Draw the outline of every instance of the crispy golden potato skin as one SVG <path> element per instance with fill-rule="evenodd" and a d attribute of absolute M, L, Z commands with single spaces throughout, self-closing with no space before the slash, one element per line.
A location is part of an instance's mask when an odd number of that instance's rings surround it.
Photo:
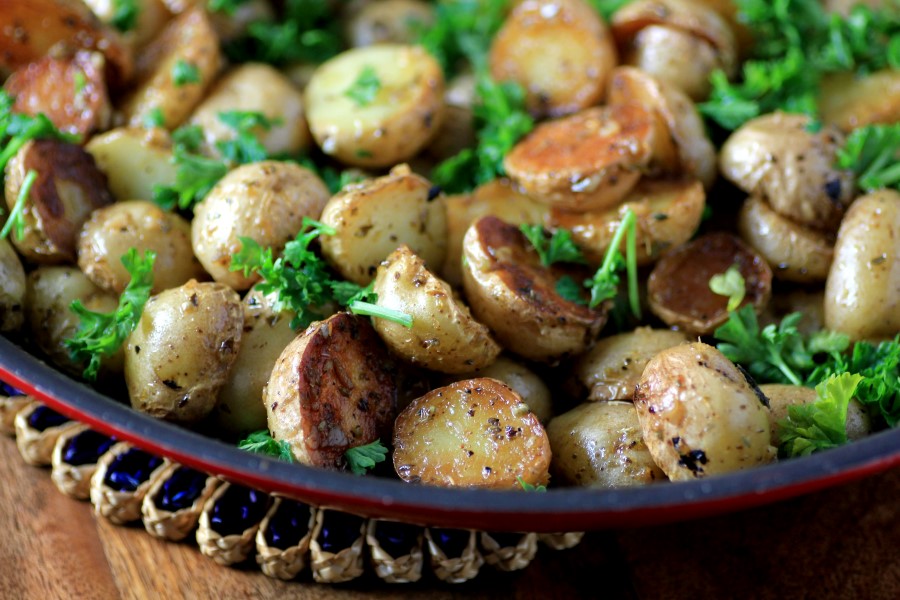
<path fill-rule="evenodd" d="M 400 478 L 408 482 L 454 487 L 480 487 L 506 489 L 519 487 L 519 477 L 528 484 L 539 485 L 547 483 L 551 452 L 546 432 L 516 392 L 501 382 L 487 378 L 460 381 L 432 391 L 414 401 L 398 415 L 394 428 L 394 467 Z"/>
<path fill-rule="evenodd" d="M 339 313 L 324 321 L 314 323 L 286 347 L 276 362 L 264 393 L 269 428 L 274 438 L 288 442 L 295 458 L 301 463 L 331 469 L 339 469 L 345 466 L 344 454 L 350 448 L 370 443 L 377 439 L 387 440 L 396 411 L 397 393 L 395 368 L 384 347 L 367 318 Z"/>

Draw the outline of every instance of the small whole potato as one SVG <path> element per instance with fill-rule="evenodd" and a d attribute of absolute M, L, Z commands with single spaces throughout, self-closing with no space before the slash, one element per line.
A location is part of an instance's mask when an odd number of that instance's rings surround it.
<path fill-rule="evenodd" d="M 529 408 L 542 423 L 547 423 L 553 415 L 553 405 L 551 392 L 544 380 L 520 361 L 504 356 L 499 356 L 493 363 L 488 366 L 470 374 L 467 378 L 474 378 L 483 377 L 495 379 L 504 383 L 516 391 Z"/>
<path fill-rule="evenodd" d="M 817 394 L 815 390 L 807 387 L 782 384 L 762 384 L 759 388 L 769 401 L 771 434 L 772 444 L 776 446 L 780 445 L 780 422 L 788 418 L 789 406 L 809 404 L 816 400 Z M 858 399 L 852 398 L 848 406 L 846 421 L 846 433 L 849 440 L 854 441 L 861 439 L 869 434 L 872 430 L 870 417 Z"/>
<path fill-rule="evenodd" d="M 666 475 L 655 463 L 642 436 L 642 431 L 633 403 L 614 401 L 583 404 L 553 419 L 547 427 L 547 432 L 553 454 L 551 469 L 554 476 L 569 484 L 588 487 L 609 488 L 643 485 L 666 479 Z"/>
<path fill-rule="evenodd" d="M 184 423 L 196 422 L 211 412 L 216 405 L 219 391 L 225 383 L 240 350 L 244 324 L 243 311 L 239 296 L 230 287 L 217 283 L 201 283 L 191 280 L 181 286 L 167 290 L 149 299 L 138 324 L 127 340 L 125 351 L 125 379 L 132 407 L 158 418 Z"/>
<path fill-rule="evenodd" d="M 697 342 L 672 347 L 662 351 L 650 360 L 635 391 L 634 400 L 644 439 L 657 465 L 673 480 L 689 480 L 759 466 L 775 459 L 775 450 L 771 445 L 769 410 L 761 393 L 734 364 L 712 346 Z"/>
<path fill-rule="evenodd" d="M 26 277 L 24 269 L 18 256 L 9 241 L 5 239 L 0 239 L 0 281 L 4 282 L 0 288 L 0 332 L 14 331 L 20 328 L 24 321 L 24 303 L 26 291 Z"/>
<path fill-rule="evenodd" d="M 192 251 L 190 223 L 177 214 L 165 211 L 154 203 L 140 200 L 122 202 L 94 211 L 82 229 L 78 245 L 78 263 L 83 272 L 96 284 L 102 288 L 118 294 L 124 290 L 132 278 L 120 260 L 132 247 L 143 253 L 149 249 L 156 253 L 153 272 L 153 294 L 181 285 L 191 279 L 203 279 L 207 275 Z"/>
<path fill-rule="evenodd" d="M 232 257 L 242 249 L 241 237 L 250 237 L 263 247 L 272 247 L 277 253 L 301 230 L 304 217 L 318 219 L 329 196 L 328 188 L 315 173 L 294 163 L 278 161 L 264 161 L 240 166 L 224 176 L 195 208 L 191 229 L 192 246 L 195 254 L 205 269 L 216 280 L 240 291 L 248 289 L 259 279 L 257 275 L 244 276 L 243 272 L 230 270 Z"/>
<path fill-rule="evenodd" d="M 398 415 L 394 427 L 394 468 L 403 481 L 450 487 L 477 487 L 507 489 L 520 488 L 520 480 L 532 485 L 546 484 L 549 479 L 548 469 L 551 459 L 550 445 L 545 430 L 516 392 L 502 382 L 487 377 L 460 381 L 434 390 L 415 400 Z"/>

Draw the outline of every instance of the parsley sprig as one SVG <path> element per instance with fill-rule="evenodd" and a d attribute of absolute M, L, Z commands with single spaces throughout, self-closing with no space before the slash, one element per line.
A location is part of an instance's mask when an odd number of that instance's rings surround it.
<path fill-rule="evenodd" d="M 79 326 L 72 338 L 63 341 L 75 361 L 88 360 L 88 364 L 83 373 L 84 379 L 95 380 L 98 374 L 102 359 L 116 353 L 137 325 L 150 294 L 153 284 L 153 270 L 156 254 L 149 250 L 144 252 L 143 257 L 139 257 L 137 249 L 131 248 L 126 255 L 121 257 L 121 261 L 131 276 L 131 280 L 120 296 L 118 308 L 111 313 L 100 313 L 89 310 L 78 300 L 73 301 L 70 308 L 79 318 Z"/>
<path fill-rule="evenodd" d="M 344 92 L 344 96 L 350 99 L 359 107 L 365 107 L 372 103 L 381 89 L 382 84 L 375 69 L 371 66 L 367 65 L 362 70 L 351 86 Z"/>
<path fill-rule="evenodd" d="M 11 158 L 15 156 L 24 145 L 34 139 L 55 139 L 68 142 L 76 142 L 80 140 L 79 136 L 59 131 L 47 116 L 41 113 L 36 116 L 31 116 L 13 112 L 14 100 L 5 90 L 0 90 L 0 172 L 4 169 Z"/>
<path fill-rule="evenodd" d="M 843 147 L 837 152 L 837 168 L 852 170 L 857 175 L 857 185 L 863 190 L 867 192 L 883 188 L 892 188 L 900 190 L 900 123 L 890 125 L 870 125 L 856 129 L 848 137 Z"/>
<path fill-rule="evenodd" d="M 548 238 L 542 225 L 528 224 L 522 224 L 520 230 L 537 252 L 542 265 L 549 266 L 558 262 L 566 262 L 584 264 L 586 261 L 581 251 L 574 243 L 571 232 L 565 229 L 557 229 Z"/>
<path fill-rule="evenodd" d="M 348 467 L 355 475 L 365 475 L 368 471 L 386 459 L 389 450 L 378 439 L 368 444 L 351 448 L 345 452 L 344 457 Z"/>
<path fill-rule="evenodd" d="M 627 209 L 620 224 L 615 233 L 602 263 L 600 267 L 591 279 L 585 281 L 585 286 L 589 288 L 591 295 L 589 306 L 593 308 L 617 296 L 620 282 L 619 273 L 624 267 L 627 271 L 628 283 L 628 294 L 631 311 L 636 318 L 640 319 L 641 311 L 637 275 L 637 259 L 636 236 L 637 219 L 636 215 L 631 209 Z M 626 253 L 624 257 L 619 249 L 624 237 L 626 245 Z"/>
<path fill-rule="evenodd" d="M 279 441 L 274 439 L 267 430 L 260 430 L 250 434 L 244 439 L 238 442 L 238 448 L 249 452 L 273 457 L 289 463 L 294 463 L 294 458 L 289 443 L 285 441 Z"/>
<path fill-rule="evenodd" d="M 139 0 L 112 0 L 113 14 L 110 22 L 113 27 L 124 33 L 132 30 L 136 27 L 138 18 L 140 13 Z"/>
<path fill-rule="evenodd" d="M 521 476 L 517 476 L 517 481 L 523 491 L 528 492 L 546 492 L 547 488 L 543 485 L 538 485 L 536 486 L 524 480 Z"/>
<path fill-rule="evenodd" d="M 22 183 L 14 205 L 2 229 L 0 229 L 0 239 L 6 239 L 10 232 L 14 231 L 16 238 L 20 240 L 24 238 L 25 230 L 24 208 L 30 194 L 31 189 L 38 175 L 35 170 L 29 170 Z"/>
<path fill-rule="evenodd" d="M 745 281 L 737 265 L 732 265 L 723 273 L 715 275 L 709 280 L 709 287 L 715 294 L 724 296 L 728 298 L 727 311 L 731 312 L 735 310 L 740 306 L 746 295 L 746 286 Z"/>
<path fill-rule="evenodd" d="M 846 419 L 849 403 L 863 378 L 860 374 L 844 373 L 838 375 L 832 375 L 816 386 L 817 399 L 809 404 L 792 405 L 788 407 L 788 418 L 779 422 L 780 454 L 784 457 L 804 456 L 819 451 L 847 444 Z"/>
<path fill-rule="evenodd" d="M 200 82 L 200 71 L 196 64 L 182 59 L 178 59 L 173 66 L 171 74 L 173 83 L 176 87 L 181 87 L 188 84 L 195 84 Z"/>

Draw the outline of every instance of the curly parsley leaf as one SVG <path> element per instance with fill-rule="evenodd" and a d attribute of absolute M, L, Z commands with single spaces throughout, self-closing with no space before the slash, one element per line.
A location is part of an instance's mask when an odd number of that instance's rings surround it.
<path fill-rule="evenodd" d="M 267 430 L 260 430 L 252 433 L 246 438 L 238 442 L 238 448 L 250 452 L 273 457 L 289 463 L 294 463 L 294 458 L 289 443 L 285 441 L 279 441 L 274 439 Z"/>
<path fill-rule="evenodd" d="M 80 141 L 80 136 L 60 131 L 46 115 L 39 113 L 36 117 L 13 112 L 15 101 L 5 90 L 0 90 L 0 173 L 9 161 L 25 144 L 34 139 L 54 139 L 72 143 Z"/>
<path fill-rule="evenodd" d="M 546 492 L 547 488 L 543 485 L 536 486 L 525 481 L 521 476 L 517 476 L 517 480 L 522 490 L 526 492 Z"/>
<path fill-rule="evenodd" d="M 631 309 L 634 316 L 640 319 L 641 313 L 637 276 L 636 230 L 637 224 L 637 217 L 632 210 L 628 209 L 615 233 L 602 263 L 592 278 L 583 282 L 592 295 L 589 306 L 593 308 L 617 296 L 620 282 L 619 272 L 623 269 L 627 270 L 628 280 L 628 295 Z M 626 257 L 622 255 L 620 248 L 624 237 L 626 242 Z"/>
<path fill-rule="evenodd" d="M 177 87 L 181 87 L 188 84 L 195 84 L 200 82 L 200 75 L 199 68 L 193 63 L 180 59 L 173 65 L 171 74 L 173 83 Z"/>
<path fill-rule="evenodd" d="M 228 171 L 227 165 L 220 160 L 209 158 L 191 153 L 176 146 L 173 156 L 174 163 L 178 166 L 174 186 L 154 186 L 153 201 L 166 210 L 172 210 L 176 208 L 183 210 L 190 210 L 207 195 L 213 187 Z"/>
<path fill-rule="evenodd" d="M 538 253 L 542 265 L 549 266 L 558 262 L 567 262 L 584 264 L 586 261 L 580 249 L 575 245 L 570 231 L 563 229 L 556 229 L 549 238 L 541 225 L 524 224 L 520 226 L 520 230 Z"/>
<path fill-rule="evenodd" d="M 440 62 L 448 78 L 454 74 L 466 60 L 472 61 L 471 53 L 486 57 L 490 41 L 503 24 L 510 6 L 510 0 L 448 0 L 438 2 L 436 6 L 436 15 L 433 26 L 421 33 L 419 43 Z"/>
<path fill-rule="evenodd" d="M 351 86 L 344 92 L 344 96 L 350 99 L 359 107 L 365 107 L 372 103 L 377 96 L 382 87 L 382 83 L 373 67 L 367 65 L 363 68 L 358 76 Z"/>
<path fill-rule="evenodd" d="M 153 270 L 156 254 L 148 249 L 140 258 L 136 249 L 132 248 L 120 259 L 131 276 L 130 281 L 120 296 L 118 308 L 111 313 L 100 313 L 88 310 L 78 299 L 71 303 L 70 309 L 79 317 L 79 326 L 73 337 L 63 341 L 75 361 L 89 360 L 83 374 L 87 380 L 95 380 L 99 372 L 102 358 L 115 354 L 137 325 L 150 294 L 153 284 Z"/>
<path fill-rule="evenodd" d="M 139 4 L 139 0 L 112 0 L 113 13 L 110 24 L 118 30 L 122 32 L 127 32 L 133 30 L 136 26 L 140 11 Z"/>
<path fill-rule="evenodd" d="M 225 159 L 237 165 L 263 161 L 270 157 L 268 152 L 258 137 L 258 132 L 268 132 L 275 126 L 281 124 L 282 120 L 278 118 L 270 119 L 260 112 L 248 111 L 227 111 L 219 113 L 218 118 L 221 122 L 232 129 L 237 135 L 234 139 L 217 142 L 216 146 L 222 154 Z"/>
<path fill-rule="evenodd" d="M 586 305 L 589 303 L 583 298 L 584 286 L 580 285 L 575 279 L 568 275 L 563 275 L 557 281 L 555 287 L 556 293 L 564 299 L 570 302 L 581 305 Z"/>
<path fill-rule="evenodd" d="M 857 185 L 866 192 L 884 188 L 892 188 L 900 190 L 900 123 L 889 125 L 869 125 L 854 130 L 848 137 L 844 145 L 837 153 L 837 168 L 852 170 L 857 176 Z"/>
<path fill-rule="evenodd" d="M 779 454 L 785 457 L 805 456 L 815 452 L 839 446 L 847 443 L 846 426 L 846 418 L 849 403 L 863 378 L 860 374 L 843 373 L 839 375 L 832 375 L 816 386 L 817 399 L 809 404 L 793 405 L 788 407 L 788 418 L 779 422 L 779 436 L 781 440 Z"/>
<path fill-rule="evenodd" d="M 737 265 L 732 265 L 723 273 L 715 275 L 709 280 L 709 287 L 714 293 L 728 298 L 727 311 L 732 312 L 740 306 L 746 294 L 746 286 L 745 281 Z"/>
<path fill-rule="evenodd" d="M 379 439 L 368 444 L 348 449 L 344 455 L 348 468 L 355 474 L 360 475 L 364 475 L 371 469 L 386 459 L 388 452 L 387 448 L 383 445 Z"/>
<path fill-rule="evenodd" d="M 29 170 L 22 183 L 14 205 L 2 229 L 0 229 L 0 240 L 5 239 L 12 230 L 17 239 L 23 239 L 25 234 L 25 229 L 24 208 L 30 194 L 31 189 L 38 175 L 35 170 Z"/>

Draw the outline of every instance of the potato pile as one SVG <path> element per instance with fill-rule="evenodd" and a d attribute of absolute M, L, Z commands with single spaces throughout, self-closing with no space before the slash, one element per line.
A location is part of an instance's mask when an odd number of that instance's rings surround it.
<path fill-rule="evenodd" d="M 891 338 L 900 327 L 900 195 L 887 189 L 859 198 L 854 173 L 835 167 L 836 151 L 857 124 L 894 119 L 890 108 L 833 81 L 822 129 L 813 129 L 807 116 L 775 112 L 750 120 L 715 149 L 696 105 L 710 94 L 710 73 L 736 74 L 747 39 L 723 1 L 635 0 L 605 21 L 587 0 L 528 0 L 512 3 L 482 66 L 494 80 L 518 83 L 535 126 L 501 160 L 506 174 L 467 193 L 448 196 L 430 180 L 437 162 L 476 142 L 471 124 L 477 100 L 471 71 L 448 80 L 440 62 L 416 43 L 415 27 L 435 23 L 435 6 L 423 0 L 369 0 L 347 3 L 340 23 L 348 49 L 321 63 L 232 63 L 222 46 L 247 33 L 249 23 L 276 16 L 275 2 L 251 0 L 230 17 L 199 2 L 139 0 L 140 16 L 127 34 L 115 30 L 109 2 L 34 0 L 0 5 L 28 34 L 14 38 L 0 31 L 0 73 L 19 113 L 44 113 L 62 131 L 80 135 L 80 142 L 33 139 L 16 151 L 3 172 L 7 216 L 28 184 L 22 231 L 0 241 L 0 330 L 24 336 L 61 368 L 77 376 L 84 368 L 63 343 L 79 328 L 72 301 L 98 312 L 114 311 L 131 278 L 120 259 L 132 248 L 156 253 L 150 300 L 122 348 L 102 361 L 101 378 L 123 377 L 133 408 L 162 419 L 205 427 L 231 439 L 265 428 L 303 464 L 346 470 L 348 451 L 379 440 L 393 451 L 387 462 L 408 483 L 526 490 L 547 484 L 616 487 L 707 477 L 774 461 L 777 429 L 788 405 L 810 402 L 806 388 L 762 388 L 703 339 L 728 319 L 727 298 L 710 290 L 709 279 L 736 267 L 747 289 L 742 302 L 766 320 L 782 290 L 793 290 L 815 306 L 823 326 L 859 340 Z M 303 327 L 261 273 L 233 269 L 232 262 L 251 242 L 270 251 L 275 264 L 310 219 L 326 230 L 310 246 L 336 280 L 371 289 L 376 306 L 411 317 L 411 323 L 353 313 L 336 300 L 309 307 L 322 317 Z M 652 315 L 624 329 L 613 299 L 591 304 L 587 281 L 610 253 L 616 231 L 633 217 L 642 306 Z M 193 159 L 222 172 L 196 204 L 164 208 L 153 201 L 161 186 L 185 185 L 183 125 L 197 132 Z M 549 264 L 522 231 L 522 224 L 568 232 L 584 260 Z M 260 158 L 238 162 L 231 150 L 249 135 Z M 335 191 L 316 162 L 354 176 Z M 247 131 L 230 126 L 222 114 L 258 116 Z M 868 429 L 865 413 L 854 408 L 853 437 Z M 877 80 L 897 88 L 895 71 Z"/>

